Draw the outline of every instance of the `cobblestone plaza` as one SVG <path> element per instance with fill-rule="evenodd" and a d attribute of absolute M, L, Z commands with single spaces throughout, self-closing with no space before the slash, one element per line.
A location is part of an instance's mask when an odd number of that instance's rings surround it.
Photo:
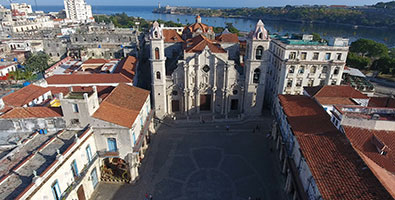
<path fill-rule="evenodd" d="M 152 142 L 140 169 L 140 179 L 134 184 L 122 184 L 100 183 L 93 198 L 98 200 L 111 199 L 144 199 L 145 193 L 152 194 L 153 199 L 168 200 L 175 199 L 179 200 L 242 199 L 287 199 L 283 190 L 285 178 L 280 172 L 277 155 L 271 151 L 272 144 L 266 136 L 270 130 L 272 119 L 268 117 L 238 122 L 220 122 L 200 124 L 196 123 L 171 122 L 160 127 L 157 135 L 152 136 Z M 258 124 L 260 130 L 254 131 Z M 225 130 L 228 125 L 230 130 Z"/>

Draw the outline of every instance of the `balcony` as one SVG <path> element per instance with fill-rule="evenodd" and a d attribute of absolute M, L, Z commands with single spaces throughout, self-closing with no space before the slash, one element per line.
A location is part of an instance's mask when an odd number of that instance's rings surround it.
<path fill-rule="evenodd" d="M 109 151 L 105 150 L 99 151 L 97 152 L 99 157 L 102 158 L 115 157 L 119 157 L 119 152 L 117 148 L 117 151 Z"/>
<path fill-rule="evenodd" d="M 67 199 L 67 198 L 71 192 L 75 189 L 77 189 L 77 187 L 85 177 L 87 174 L 92 165 L 93 165 L 98 158 L 99 157 L 98 154 L 95 154 L 91 161 L 85 165 L 81 172 L 79 173 L 77 177 L 75 177 L 74 181 L 63 193 L 61 197 L 62 200 Z"/>

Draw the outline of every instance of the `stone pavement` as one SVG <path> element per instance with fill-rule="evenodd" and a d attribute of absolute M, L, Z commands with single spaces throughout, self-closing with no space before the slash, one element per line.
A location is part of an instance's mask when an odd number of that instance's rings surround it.
<path fill-rule="evenodd" d="M 272 199 L 280 200 L 289 198 L 283 191 L 285 178 L 280 173 L 280 166 L 276 155 L 270 151 L 271 143 L 266 137 L 272 122 L 272 118 L 262 118 L 252 121 L 225 123 L 171 123 L 170 126 L 162 125 L 158 131 L 157 135 L 153 136 L 151 144 L 140 169 L 140 179 L 134 184 L 118 184 L 100 183 L 92 198 L 97 200 L 112 199 L 117 199 L 143 200 L 146 193 L 152 194 L 154 200 L 241 200 L 250 197 L 254 200 L 260 198 L 261 200 Z M 261 131 L 253 132 L 258 123 Z M 230 130 L 226 131 L 226 125 L 230 125 Z"/>

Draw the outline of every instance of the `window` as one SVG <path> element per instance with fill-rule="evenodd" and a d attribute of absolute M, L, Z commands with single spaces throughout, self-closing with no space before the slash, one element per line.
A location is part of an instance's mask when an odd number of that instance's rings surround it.
<path fill-rule="evenodd" d="M 78 104 L 72 104 L 72 108 L 74 113 L 78 113 L 79 111 Z"/>
<path fill-rule="evenodd" d="M 342 60 L 342 53 L 337 53 L 337 57 L 336 55 L 337 59 L 338 60 Z"/>
<path fill-rule="evenodd" d="M 317 67 L 316 66 L 312 66 L 310 70 L 311 75 L 312 74 L 315 74 L 316 72 Z"/>
<path fill-rule="evenodd" d="M 321 80 L 320 81 L 320 85 L 325 85 L 325 80 L 323 79 Z"/>
<path fill-rule="evenodd" d="M 238 90 L 233 90 L 233 95 L 237 95 L 238 94 Z"/>
<path fill-rule="evenodd" d="M 71 162 L 71 167 L 72 173 L 75 179 L 76 178 L 79 176 L 78 171 L 76 160 L 73 160 L 72 164 Z"/>
<path fill-rule="evenodd" d="M 115 138 L 109 138 L 107 139 L 108 147 L 108 151 L 112 152 L 116 152 L 117 151 L 117 147 L 116 140 Z"/>
<path fill-rule="evenodd" d="M 330 60 L 331 58 L 331 53 L 326 53 L 325 56 L 325 60 Z"/>
<path fill-rule="evenodd" d="M 336 82 L 336 80 L 332 80 L 331 85 L 336 85 L 337 80 Z"/>
<path fill-rule="evenodd" d="M 298 73 L 301 74 L 303 74 L 305 69 L 304 65 L 303 67 L 302 65 L 299 69 Z"/>
<path fill-rule="evenodd" d="M 327 65 L 326 67 L 325 65 L 322 70 L 322 73 L 327 73 L 328 69 Z"/>
<path fill-rule="evenodd" d="M 265 49 L 261 46 L 258 46 L 256 50 L 256 58 L 257 60 L 261 60 L 263 55 L 263 50 Z"/>
<path fill-rule="evenodd" d="M 93 188 L 95 188 L 97 186 L 98 182 L 98 178 L 96 168 L 94 168 L 91 173 L 91 177 Z"/>
<path fill-rule="evenodd" d="M 159 52 L 159 48 L 155 48 L 155 59 L 158 59 L 156 60 L 160 59 L 160 57 L 159 54 L 160 56 Z"/>
<path fill-rule="evenodd" d="M 307 52 L 302 52 L 301 55 L 301 60 L 306 60 L 307 56 Z"/>
<path fill-rule="evenodd" d="M 298 87 L 302 86 L 302 79 L 298 79 L 296 83 L 297 88 Z"/>
<path fill-rule="evenodd" d="M 295 66 L 291 66 L 289 69 L 289 73 L 294 73 L 295 69 Z"/>
<path fill-rule="evenodd" d="M 296 57 L 296 52 L 290 52 L 289 57 L 289 59 L 295 59 Z"/>
<path fill-rule="evenodd" d="M 80 119 L 71 119 L 71 124 L 75 125 L 80 123 L 79 120 Z"/>
<path fill-rule="evenodd" d="M 173 96 L 177 96 L 178 94 L 179 93 L 175 90 L 173 90 L 172 93 Z"/>
<path fill-rule="evenodd" d="M 132 132 L 133 143 L 133 147 L 136 143 L 136 139 L 135 132 Z"/>
<path fill-rule="evenodd" d="M 161 74 L 158 70 L 156 73 L 156 79 L 159 79 L 157 80 L 161 79 Z"/>
<path fill-rule="evenodd" d="M 91 149 L 89 144 L 86 148 L 86 153 L 88 161 L 89 163 L 92 159 L 92 154 Z"/>
<path fill-rule="evenodd" d="M 154 37 L 157 38 L 158 38 L 158 32 L 156 31 L 154 31 Z"/>
<path fill-rule="evenodd" d="M 61 198 L 61 192 L 58 182 L 58 180 L 54 180 L 56 181 L 51 185 L 51 187 L 53 194 L 55 200 L 60 200 Z"/>
<path fill-rule="evenodd" d="M 287 88 L 288 88 L 292 87 L 293 82 L 292 79 L 289 79 L 287 82 Z"/>
<path fill-rule="evenodd" d="M 313 86 L 314 80 L 312 79 L 311 78 L 308 82 L 308 86 L 311 87 Z"/>
<path fill-rule="evenodd" d="M 339 74 L 339 67 L 336 67 L 334 71 L 335 76 L 336 75 Z"/>
<path fill-rule="evenodd" d="M 253 83 L 259 83 L 260 75 L 260 69 L 258 68 L 254 70 L 253 79 Z"/>
<path fill-rule="evenodd" d="M 207 65 L 206 64 L 203 68 L 203 71 L 207 73 L 210 69 L 211 68 Z"/>

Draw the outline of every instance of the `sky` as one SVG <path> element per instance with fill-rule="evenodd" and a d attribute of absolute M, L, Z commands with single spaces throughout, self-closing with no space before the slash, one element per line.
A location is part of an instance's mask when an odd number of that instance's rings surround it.
<path fill-rule="evenodd" d="M 311 0 L 160 0 L 161 5 L 182 6 L 189 6 L 212 7 L 248 7 L 271 6 L 300 5 L 306 5 L 304 4 L 315 5 L 369 5 L 374 4 L 381 1 L 374 0 Z M 139 5 L 150 6 L 157 5 L 159 0 L 86 0 L 88 4 L 93 5 Z M 38 5 L 63 5 L 63 0 L 36 0 Z M 11 0 L 14 2 L 20 3 L 25 2 L 34 5 L 34 0 Z M 8 5 L 9 0 L 0 0 L 0 4 L 4 5 Z M 387 2 L 392 0 L 380 0 L 383 2 Z"/>

